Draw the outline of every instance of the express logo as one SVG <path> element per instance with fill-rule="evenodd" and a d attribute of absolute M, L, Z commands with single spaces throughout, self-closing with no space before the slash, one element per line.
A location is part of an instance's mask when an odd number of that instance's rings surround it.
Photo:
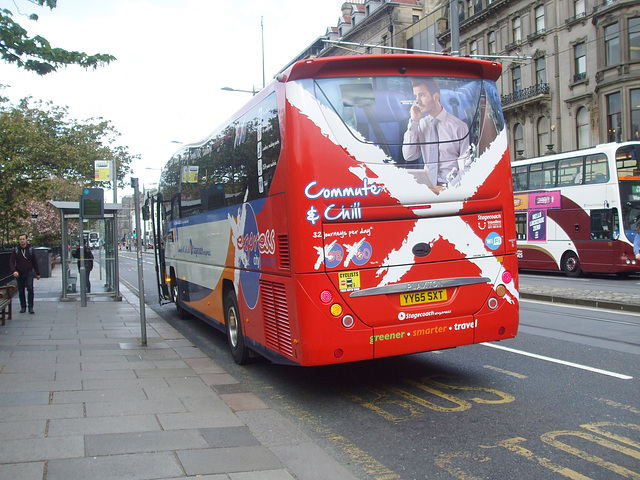
<path fill-rule="evenodd" d="M 258 304 L 259 290 L 261 259 L 261 254 L 270 255 L 275 254 L 275 231 L 272 229 L 262 233 L 259 232 L 255 212 L 250 204 L 243 204 L 235 218 L 229 217 L 233 235 L 233 241 L 235 245 L 235 264 L 240 270 L 239 276 L 243 295 L 247 306 L 252 309 Z"/>

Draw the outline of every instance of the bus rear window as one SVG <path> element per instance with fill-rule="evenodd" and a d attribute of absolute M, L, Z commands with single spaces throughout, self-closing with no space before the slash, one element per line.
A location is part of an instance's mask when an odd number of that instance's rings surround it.
<path fill-rule="evenodd" d="M 418 139 L 412 138 L 411 144 L 427 144 L 436 141 L 443 143 L 452 143 L 464 141 L 465 145 L 477 145 L 480 134 L 480 120 L 481 106 L 488 104 L 489 110 L 495 109 L 490 118 L 499 120 L 495 128 L 499 131 L 503 128 L 502 115 L 499 104 L 493 100 L 494 95 L 487 93 L 485 82 L 479 79 L 438 77 L 404 77 L 364 77 L 320 78 L 315 80 L 316 98 L 325 106 L 337 114 L 348 131 L 359 141 L 378 145 L 385 153 L 390 163 L 409 163 L 402 147 L 408 143 L 406 135 L 412 115 L 412 108 L 420 107 L 419 122 L 430 122 L 430 111 L 440 111 L 438 104 L 444 109 L 455 126 L 440 134 L 436 140 L 425 135 Z"/>

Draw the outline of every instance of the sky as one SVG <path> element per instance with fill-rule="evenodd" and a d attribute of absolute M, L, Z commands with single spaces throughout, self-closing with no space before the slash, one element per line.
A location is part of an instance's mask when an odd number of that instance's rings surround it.
<path fill-rule="evenodd" d="M 0 0 L 0 7 L 12 10 L 14 19 L 32 36 L 41 35 L 55 47 L 84 52 L 88 54 L 105 53 L 115 56 L 117 61 L 94 70 L 69 65 L 42 77 L 0 60 L 0 84 L 5 86 L 1 93 L 15 103 L 26 96 L 68 107 L 70 118 L 80 120 L 99 117 L 110 121 L 121 134 L 119 142 L 141 158 L 132 162 L 133 176 L 138 178 L 141 190 L 157 183 L 161 168 L 181 144 L 201 140 L 225 121 L 251 97 L 250 93 L 222 91 L 222 86 L 243 90 L 261 89 L 263 80 L 262 36 L 264 39 L 264 76 L 267 83 L 290 61 L 340 19 L 343 0 L 246 0 L 238 1 L 182 0 L 58 0 L 58 7 L 52 10 L 35 5 L 25 0 Z M 17 12 L 24 14 L 36 13 L 40 19 L 35 23 Z M 118 199 L 133 191 L 118 189 Z M 112 202 L 114 193 L 106 192 L 105 201 Z"/>

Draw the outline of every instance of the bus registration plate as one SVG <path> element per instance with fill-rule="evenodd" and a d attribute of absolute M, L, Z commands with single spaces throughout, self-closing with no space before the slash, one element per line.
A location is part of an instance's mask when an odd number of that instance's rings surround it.
<path fill-rule="evenodd" d="M 438 302 L 447 300 L 447 293 L 446 289 L 436 289 L 438 290 L 433 290 L 418 292 L 405 293 L 401 294 L 400 299 L 400 303 L 402 306 Z"/>

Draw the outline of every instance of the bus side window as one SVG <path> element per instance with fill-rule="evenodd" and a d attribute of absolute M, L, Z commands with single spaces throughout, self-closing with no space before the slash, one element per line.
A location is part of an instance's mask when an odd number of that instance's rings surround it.
<path fill-rule="evenodd" d="M 527 224 L 527 213 L 516 213 L 516 230 L 517 240 L 526 240 Z"/>
<path fill-rule="evenodd" d="M 514 191 L 520 191 L 527 190 L 527 165 L 523 166 L 518 166 L 512 167 L 512 173 L 513 185 Z"/>
<path fill-rule="evenodd" d="M 587 156 L 585 160 L 585 170 L 586 174 L 585 183 L 606 183 L 609 178 L 608 164 L 606 155 L 602 154 L 597 154 L 595 155 Z"/>
<path fill-rule="evenodd" d="M 566 186 L 582 184 L 583 176 L 583 157 L 576 157 L 558 161 L 558 186 Z"/>
<path fill-rule="evenodd" d="M 178 193 L 172 197 L 171 202 L 170 216 L 170 220 L 175 220 L 181 218 L 181 195 L 182 194 Z"/>
<path fill-rule="evenodd" d="M 544 181 L 543 173 L 542 169 L 542 165 L 543 164 L 539 163 L 529 165 L 529 189 L 539 189 L 543 187 Z"/>
<path fill-rule="evenodd" d="M 556 164 L 555 160 L 550 162 L 544 162 L 542 166 L 543 166 L 543 171 L 544 179 L 543 188 L 552 188 L 556 186 Z"/>

